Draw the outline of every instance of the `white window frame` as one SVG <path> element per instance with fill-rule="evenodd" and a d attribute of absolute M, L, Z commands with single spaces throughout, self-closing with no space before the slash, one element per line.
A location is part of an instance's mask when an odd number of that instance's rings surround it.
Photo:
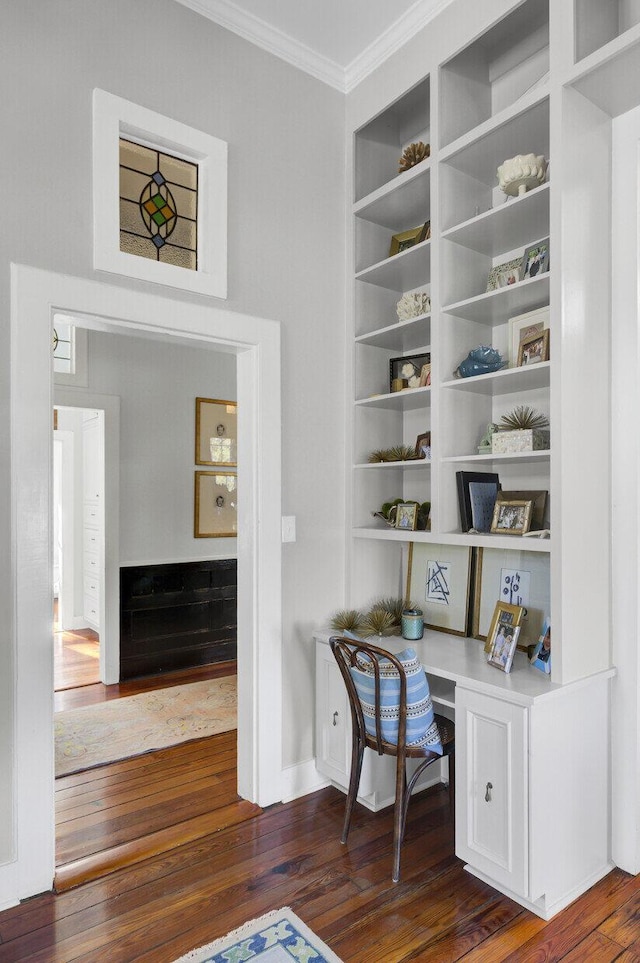
<path fill-rule="evenodd" d="M 227 298 L 227 146 L 226 142 L 97 88 L 93 91 L 93 206 L 94 228 L 93 248 L 95 269 L 161 284 L 223 299 Z M 197 256 L 197 271 L 120 251 L 119 189 L 119 141 L 122 137 L 145 143 L 198 165 Z"/>
<path fill-rule="evenodd" d="M 86 329 L 78 327 L 78 320 L 62 314 L 56 313 L 53 319 L 54 328 L 58 318 L 69 324 L 71 328 L 73 345 L 72 350 L 72 369 L 70 373 L 61 372 L 54 370 L 53 377 L 55 384 L 67 386 L 87 387 L 88 383 L 87 348 L 87 333 Z"/>

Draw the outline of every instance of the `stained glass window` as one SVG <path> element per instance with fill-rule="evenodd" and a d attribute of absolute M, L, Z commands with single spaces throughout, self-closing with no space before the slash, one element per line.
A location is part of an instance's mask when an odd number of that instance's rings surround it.
<path fill-rule="evenodd" d="M 120 138 L 120 251 L 197 271 L 197 228 L 198 168 L 195 164 L 140 144 Z"/>

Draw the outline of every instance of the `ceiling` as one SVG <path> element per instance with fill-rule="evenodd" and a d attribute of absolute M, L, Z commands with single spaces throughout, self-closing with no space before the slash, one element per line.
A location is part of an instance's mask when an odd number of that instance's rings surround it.
<path fill-rule="evenodd" d="M 177 0 L 184 5 L 269 51 L 343 92 L 351 89 L 453 0 Z"/>

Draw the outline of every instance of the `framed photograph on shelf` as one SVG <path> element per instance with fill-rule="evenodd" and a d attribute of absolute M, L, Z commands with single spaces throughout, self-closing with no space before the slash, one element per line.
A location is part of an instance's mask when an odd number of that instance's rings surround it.
<path fill-rule="evenodd" d="M 237 466 L 237 402 L 198 397 L 196 401 L 195 412 L 195 464 L 199 465 L 233 467 Z"/>
<path fill-rule="evenodd" d="M 411 531 L 417 529 L 418 511 L 418 505 L 415 503 L 401 503 L 397 505 L 396 511 L 395 528 L 400 529 Z"/>
<path fill-rule="evenodd" d="M 421 378 L 423 367 L 431 364 L 431 357 L 430 353 L 420 354 L 421 355 L 396 357 L 390 359 L 390 391 L 399 390 L 394 387 L 394 383 L 401 381 L 405 388 L 416 388 L 421 387 Z"/>
<path fill-rule="evenodd" d="M 524 607 L 501 601 L 495 603 L 492 617 L 484 647 L 485 653 L 490 657 L 501 627 L 505 636 L 510 635 L 515 648 L 517 644 L 517 636 L 513 639 L 517 628 L 519 636 L 522 621 L 524 616 Z"/>
<path fill-rule="evenodd" d="M 519 351 L 521 341 L 527 340 L 542 331 L 549 328 L 550 318 L 550 312 L 549 305 L 529 312 L 510 318 L 508 324 L 509 366 L 514 367 L 518 365 Z"/>
<path fill-rule="evenodd" d="M 488 662 L 506 673 L 511 671 L 514 655 L 516 650 L 520 627 L 511 625 L 501 620 L 497 623 L 491 636 L 489 650 L 487 654 Z"/>
<path fill-rule="evenodd" d="M 237 537 L 237 474 L 208 471 L 196 471 L 194 490 L 194 538 Z"/>
<path fill-rule="evenodd" d="M 397 255 L 423 241 L 429 239 L 431 235 L 430 226 L 430 221 L 428 221 L 417 227 L 392 236 L 389 253 L 389 257 Z"/>
<path fill-rule="evenodd" d="M 529 531 L 531 522 L 533 504 L 531 500 L 522 500 L 518 499 L 510 500 L 496 500 L 491 527 L 491 534 L 522 535 Z"/>
<path fill-rule="evenodd" d="M 425 617 L 425 627 L 465 637 L 468 630 L 471 580 L 471 562 L 472 552 L 469 546 L 413 542 L 409 544 L 405 599 L 424 609 Z"/>
<path fill-rule="evenodd" d="M 488 275 L 487 281 L 486 292 L 490 292 L 519 282 L 522 278 L 522 273 L 523 259 L 520 257 L 496 266 L 491 269 Z"/>
<path fill-rule="evenodd" d="M 533 666 L 546 674 L 550 674 L 551 670 L 551 625 L 550 620 L 547 616 L 544 621 L 538 641 L 535 646 L 531 655 L 530 661 Z"/>
<path fill-rule="evenodd" d="M 416 456 L 420 459 L 431 459 L 431 432 L 429 431 L 422 434 L 418 435 L 416 442 L 415 449 Z"/>
<path fill-rule="evenodd" d="M 533 501 L 530 523 L 530 531 L 535 531 L 548 527 L 546 516 L 546 510 L 548 498 L 548 490 L 504 490 L 498 492 L 496 498 L 497 502 L 504 501 Z"/>
<path fill-rule="evenodd" d="M 521 622 L 519 646 L 524 649 L 536 642 L 541 634 L 546 612 L 550 610 L 550 557 L 548 553 L 526 552 L 514 549 L 477 548 L 476 555 L 473 598 L 474 602 L 471 621 L 471 636 L 482 641 L 486 641 L 497 602 L 520 606 L 524 611 Z"/>
<path fill-rule="evenodd" d="M 545 329 L 526 338 L 520 341 L 517 366 L 522 367 L 549 360 L 549 329 Z"/>
<path fill-rule="evenodd" d="M 529 279 L 549 271 L 550 262 L 549 247 L 549 237 L 526 248 L 523 257 L 523 279 Z"/>

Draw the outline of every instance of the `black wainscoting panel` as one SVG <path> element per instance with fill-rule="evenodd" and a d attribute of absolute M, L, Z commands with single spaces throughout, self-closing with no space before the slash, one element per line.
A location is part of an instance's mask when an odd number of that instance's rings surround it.
<path fill-rule="evenodd" d="M 120 678 L 124 680 L 171 670 L 193 667 L 237 658 L 237 564 L 235 559 L 225 559 L 120 568 Z"/>

